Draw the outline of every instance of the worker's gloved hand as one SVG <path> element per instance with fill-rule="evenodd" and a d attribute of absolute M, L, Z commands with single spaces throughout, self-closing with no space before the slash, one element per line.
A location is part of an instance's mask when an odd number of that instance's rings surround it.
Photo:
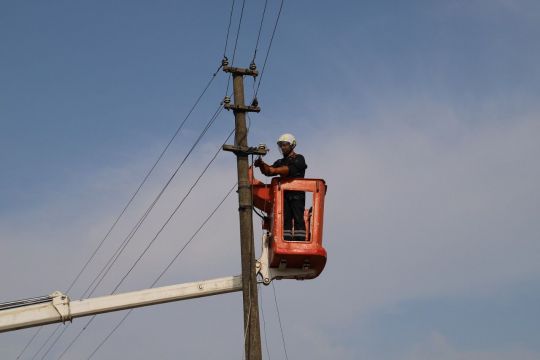
<path fill-rule="evenodd" d="M 263 166 L 264 162 L 263 161 L 260 157 L 256 159 L 254 163 L 255 168 L 256 167 L 260 167 Z"/>
<path fill-rule="evenodd" d="M 271 176 L 272 174 L 271 167 L 263 162 L 260 166 L 260 169 L 263 174 L 267 176 Z"/>

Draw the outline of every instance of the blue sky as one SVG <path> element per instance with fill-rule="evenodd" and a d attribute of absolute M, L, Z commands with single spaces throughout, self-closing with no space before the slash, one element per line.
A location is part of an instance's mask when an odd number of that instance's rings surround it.
<path fill-rule="evenodd" d="M 307 176 L 325 178 L 329 184 L 324 240 L 329 254 L 327 270 L 316 281 L 276 283 L 289 359 L 540 359 L 540 225 L 539 110 L 540 80 L 540 3 L 526 0 L 454 1 L 286 1 L 259 92 L 260 114 L 251 116 L 250 144 L 273 144 L 279 133 L 294 132 L 309 166 Z M 66 288 L 108 229 L 218 67 L 223 54 L 231 2 L 209 1 L 21 2 L 3 1 L 0 5 L 0 162 L 3 170 L 0 179 L 1 299 L 8 300 L 41 295 Z M 178 358 L 242 358 L 242 307 L 240 294 L 229 295 L 137 310 L 93 358 Z M 231 155 L 222 153 L 169 227 L 120 290 L 146 288 L 235 180 L 235 162 Z M 235 197 L 229 198 L 208 226 L 164 278 L 162 285 L 237 274 L 240 270 Z M 224 96 L 227 77 L 221 72 L 110 239 L 70 295 L 78 298 L 183 157 Z M 177 203 L 233 127 L 233 115 L 223 111 L 96 295 L 108 293 Z M 263 1 L 247 1 L 234 65 L 247 66 L 252 58 Z M 114 327 L 120 313 L 101 316 L 64 358 L 86 359 L 105 334 Z M 272 287 L 261 289 L 270 359 L 284 358 Z M 0 357 L 15 358 L 36 330 L 30 329 L 0 335 Z M 261 69 L 280 2 L 270 0 L 256 62 Z M 86 321 L 79 318 L 46 357 L 56 359 Z M 22 358 L 31 358 L 55 327 L 47 326 Z M 231 58 L 240 7 L 236 7 L 226 54 Z M 248 98 L 252 93 L 252 80 L 246 80 Z M 270 159 L 278 156 L 277 148 L 271 148 Z"/>

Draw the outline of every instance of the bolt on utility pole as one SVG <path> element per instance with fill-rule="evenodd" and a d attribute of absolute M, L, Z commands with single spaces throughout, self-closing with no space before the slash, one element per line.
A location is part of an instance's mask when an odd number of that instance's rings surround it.
<path fill-rule="evenodd" d="M 238 188 L 241 248 L 242 282 L 244 317 L 245 344 L 245 355 L 247 360 L 262 360 L 257 286 L 256 277 L 256 263 L 254 249 L 252 195 L 248 176 L 249 162 L 247 157 L 251 154 L 259 154 L 261 150 L 248 147 L 247 142 L 246 112 L 259 112 L 260 108 L 255 105 L 245 107 L 244 100 L 244 76 L 258 76 L 253 63 L 249 69 L 232 67 L 228 66 L 228 61 L 224 58 L 223 65 L 223 71 L 231 73 L 233 77 L 234 104 L 230 105 L 230 99 L 226 97 L 224 107 L 228 110 L 233 110 L 235 118 L 235 146 L 227 145 L 222 146 L 224 150 L 234 152 L 237 157 Z"/>

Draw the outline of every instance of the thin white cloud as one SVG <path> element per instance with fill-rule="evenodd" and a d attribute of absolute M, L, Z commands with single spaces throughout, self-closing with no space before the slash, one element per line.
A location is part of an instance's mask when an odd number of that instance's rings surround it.
<path fill-rule="evenodd" d="M 534 360 L 540 358 L 540 353 L 531 351 L 519 346 L 514 346 L 497 350 L 461 350 L 452 345 L 446 337 L 439 333 L 433 332 L 429 337 L 419 344 L 415 344 L 407 354 L 400 355 L 398 359 L 409 360 L 429 360 L 433 359 L 444 360 L 513 360 L 517 359 L 524 360 Z"/>
<path fill-rule="evenodd" d="M 323 359 L 333 354 L 335 358 L 351 359 L 362 351 L 352 344 L 335 342 L 331 328 L 363 329 L 365 317 L 409 299 L 486 294 L 519 280 L 540 276 L 537 214 L 540 201 L 536 187 L 540 180 L 540 169 L 535 165 L 540 151 L 538 142 L 540 127 L 535 113 L 505 122 L 480 121 L 476 126 L 465 126 L 452 112 L 432 106 L 428 116 L 422 114 L 427 105 L 423 103 L 404 113 L 385 111 L 372 120 L 381 127 L 351 126 L 355 119 L 346 119 L 347 129 L 329 128 L 302 135 L 304 140 L 299 150 L 308 158 L 308 176 L 324 177 L 329 185 L 326 210 L 325 243 L 329 255 L 327 269 L 317 280 L 306 282 L 284 281 L 277 284 L 281 313 L 289 346 L 289 353 Z M 2 273 L 17 272 L 17 278 L 4 278 L 2 284 L 5 300 L 49 292 L 68 283 L 117 213 L 121 196 L 99 198 L 83 189 L 80 196 L 66 196 L 60 201 L 8 220 L 13 225 L 3 228 L 4 247 Z M 144 316 L 133 316 L 114 341 L 144 342 L 148 316 L 163 319 L 162 328 L 151 331 L 180 349 L 197 342 L 199 336 L 210 333 L 237 346 L 224 350 L 224 354 L 236 356 L 241 342 L 227 324 L 242 313 L 238 296 L 227 298 L 145 309 Z M 234 180 L 234 162 L 222 157 L 223 165 L 216 164 L 184 209 L 190 212 L 178 217 L 128 280 L 122 289 L 144 288 L 190 235 Z M 236 194 L 164 279 L 163 284 L 236 274 L 239 270 Z M 196 160 L 185 174 L 185 180 L 177 183 L 130 248 L 102 292 L 111 288 L 116 278 L 125 271 L 181 197 L 200 168 Z M 126 177 L 115 186 L 106 184 L 109 169 L 89 180 L 89 188 L 121 193 L 137 184 L 132 175 L 139 161 L 123 170 L 111 170 L 117 178 Z M 103 262 L 160 187 L 153 182 L 118 231 L 111 244 L 98 259 Z M 115 323 L 106 316 L 98 328 L 87 332 L 84 343 L 90 350 Z M 2 356 L 11 356 L 24 345 L 31 331 L 3 337 L 13 345 L 0 347 Z M 281 345 L 273 307 L 267 307 L 266 315 L 271 327 L 273 352 Z M 212 312 L 212 330 L 192 325 L 200 322 L 205 309 Z M 125 353 L 144 359 L 156 346 L 148 345 L 147 351 L 135 346 Z M 181 323 L 166 322 L 170 308 L 182 314 Z M 120 350 L 113 342 L 103 349 L 103 355 Z M 87 209 L 83 217 L 70 214 L 71 209 Z M 191 346 L 188 357 L 197 359 L 197 346 Z M 262 294 L 273 301 L 273 294 L 266 287 Z M 426 349 L 411 349 L 412 358 Z M 463 354 L 457 348 L 448 354 Z M 485 354 L 499 354 L 487 348 Z M 196 159 L 203 160 L 210 150 Z M 474 358 L 465 352 L 464 359 Z M 226 312 L 234 304 L 235 311 Z"/>

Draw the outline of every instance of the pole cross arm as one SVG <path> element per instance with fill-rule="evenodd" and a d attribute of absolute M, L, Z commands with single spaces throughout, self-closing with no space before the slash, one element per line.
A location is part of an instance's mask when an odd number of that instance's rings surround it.
<path fill-rule="evenodd" d="M 224 107 L 227 110 L 232 110 L 238 112 L 254 112 L 259 113 L 261 110 L 261 108 L 257 106 L 249 106 L 233 104 L 226 104 L 225 102 Z"/>
<path fill-rule="evenodd" d="M 224 66 L 223 69 L 224 72 L 233 73 L 231 74 L 238 75 L 247 76 L 251 76 L 255 77 L 258 76 L 258 71 L 254 69 L 244 68 L 234 67 L 228 66 Z"/>
<path fill-rule="evenodd" d="M 234 153 L 237 155 L 245 155 L 243 156 L 252 155 L 259 155 L 263 156 L 267 154 L 269 150 L 265 145 L 261 145 L 257 147 L 240 146 L 230 145 L 225 144 L 221 147 L 225 151 L 229 151 Z"/>
<path fill-rule="evenodd" d="M 4 332 L 55 323 L 70 321 L 75 318 L 128 309 L 202 297 L 223 294 L 242 290 L 242 276 L 233 276 L 221 278 L 162 287 L 100 297 L 71 301 L 68 296 L 59 292 L 52 293 L 50 301 L 41 303 L 0 310 L 0 332 Z"/>

